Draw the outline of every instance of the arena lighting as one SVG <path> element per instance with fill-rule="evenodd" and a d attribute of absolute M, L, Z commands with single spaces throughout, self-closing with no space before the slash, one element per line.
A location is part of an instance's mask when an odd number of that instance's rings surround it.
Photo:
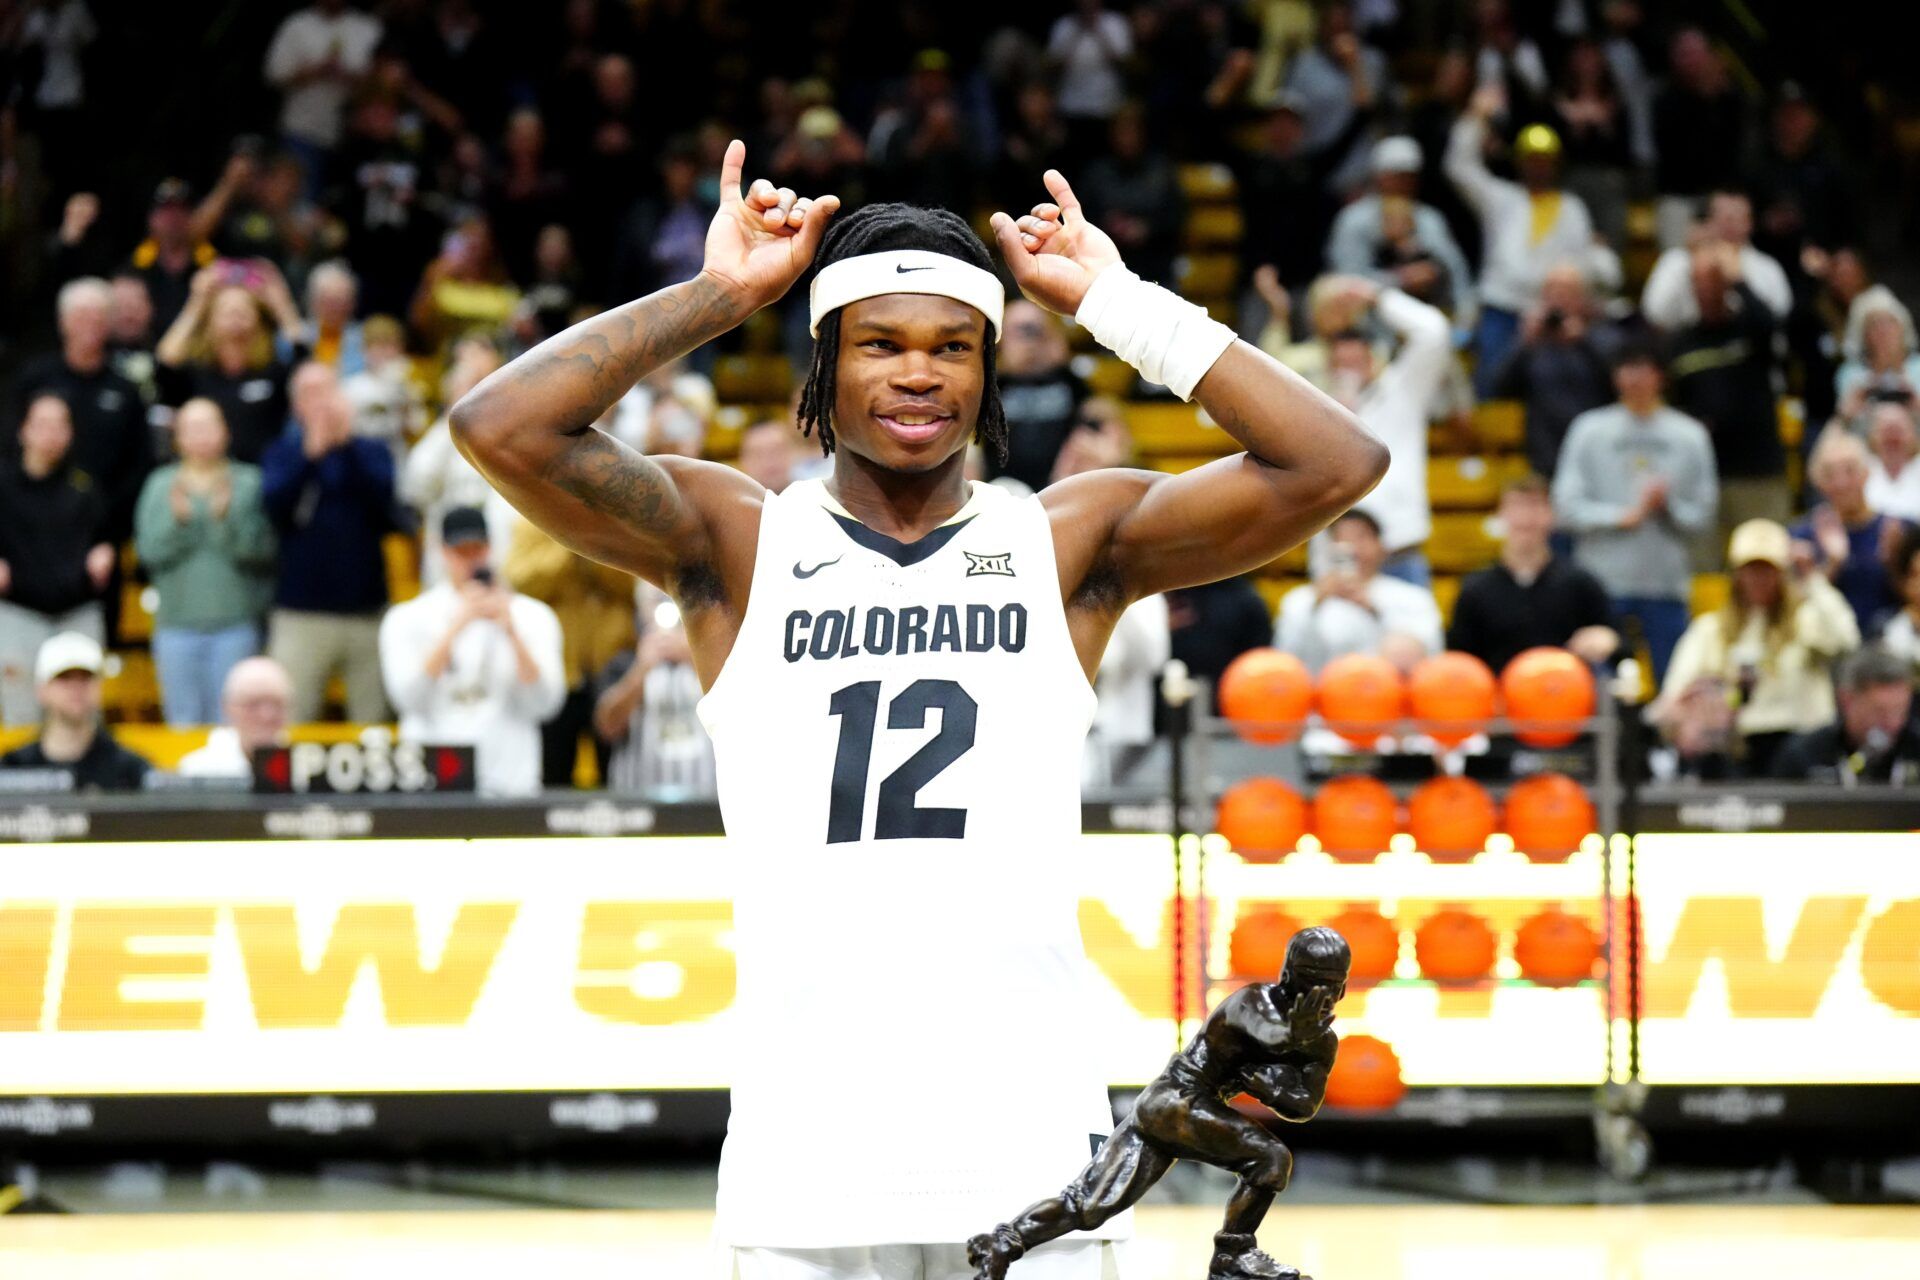
<path fill-rule="evenodd" d="M 0 1096 L 722 1088 L 726 1083 L 734 967 L 725 857 L 711 836 L 637 839 L 514 839 L 14 846 L 0 853 Z M 1910 835 L 1644 835 L 1638 864 L 1645 930 L 1643 1057 L 1650 1084 L 1912 1082 L 1920 1056 L 1920 872 Z M 1451 990 L 1403 976 L 1351 996 L 1339 1009 L 1341 1029 L 1388 1040 L 1412 1085 L 1592 1084 L 1600 1075 L 1604 991 L 1599 981 L 1553 990 L 1514 979 L 1506 951 L 1517 923 L 1552 903 L 1598 923 L 1598 859 L 1589 852 L 1555 865 L 1492 852 L 1465 866 L 1433 867 L 1418 853 L 1392 852 L 1365 866 L 1307 852 L 1270 867 L 1219 862 L 1209 877 L 1215 978 L 1225 973 L 1231 926 L 1243 904 L 1274 903 L 1309 924 L 1359 903 L 1374 905 L 1406 933 L 1443 903 L 1466 905 L 1502 934 L 1501 978 Z M 1066 867 L 1079 883 L 1103 1070 L 1114 1085 L 1138 1084 L 1163 1064 L 1168 1040 L 1171 896 L 1163 836 L 1087 835 Z M 905 917 L 874 922 L 875 963 L 885 963 L 887 931 L 947 927 Z"/>

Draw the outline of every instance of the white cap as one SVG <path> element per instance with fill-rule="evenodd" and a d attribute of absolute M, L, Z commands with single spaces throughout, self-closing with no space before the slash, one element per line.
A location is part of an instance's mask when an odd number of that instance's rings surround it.
<path fill-rule="evenodd" d="M 101 674 L 104 663 L 104 655 L 100 644 L 88 636 L 78 632 L 66 631 L 54 635 L 42 643 L 35 656 L 35 684 L 44 684 L 69 671 L 82 670 L 96 676 Z"/>
<path fill-rule="evenodd" d="M 1374 146 L 1371 155 L 1371 167 L 1374 174 L 1419 172 L 1423 165 L 1423 152 L 1418 142 L 1410 136 L 1398 135 L 1380 139 Z"/>

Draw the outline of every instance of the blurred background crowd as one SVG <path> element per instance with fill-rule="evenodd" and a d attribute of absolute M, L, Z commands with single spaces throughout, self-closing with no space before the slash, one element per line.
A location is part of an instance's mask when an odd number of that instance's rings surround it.
<path fill-rule="evenodd" d="M 1244 578 L 1145 601 L 1127 614 L 1104 667 L 1088 782 L 1124 782 L 1154 737 L 1154 675 L 1170 655 L 1209 680 L 1245 649 L 1276 643 L 1316 667 L 1349 652 L 1379 652 L 1404 667 L 1449 647 L 1499 666 L 1530 645 L 1565 645 L 1596 665 L 1638 661 L 1660 774 L 1913 781 L 1920 764 L 1911 693 L 1920 672 L 1920 356 L 1911 309 L 1920 119 L 1896 18 L 1837 47 L 1820 36 L 1877 10 L 1588 0 L 1191 0 L 1046 8 L 830 0 L 794 11 L 713 0 L 572 0 L 537 6 L 465 0 L 111 6 L 86 0 L 0 0 L 0 748 L 36 785 L 137 786 L 155 770 L 244 777 L 248 752 L 301 726 L 397 724 L 403 738 L 478 745 L 481 789 L 503 795 L 574 785 L 696 797 L 713 788 L 692 670 L 672 601 L 565 550 L 508 509 L 452 446 L 445 408 L 500 364 L 580 317 L 696 274 L 726 139 L 746 138 L 750 171 L 806 193 L 939 204 L 975 217 L 1034 203 L 1045 167 L 1061 167 L 1136 271 L 1177 288 L 1356 411 L 1394 453 L 1383 486 L 1314 544 Z M 999 361 L 1012 454 L 974 460 L 981 478 L 1028 490 L 1092 466 L 1189 468 L 1231 448 L 1225 436 L 1054 316 L 1010 305 Z M 793 299 L 641 384 L 599 425 L 634 446 L 737 464 L 773 490 L 825 470 L 790 409 L 809 340 Z"/>

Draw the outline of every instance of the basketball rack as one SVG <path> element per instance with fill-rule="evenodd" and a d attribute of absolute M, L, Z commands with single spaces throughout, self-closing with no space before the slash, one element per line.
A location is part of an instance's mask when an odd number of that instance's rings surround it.
<path fill-rule="evenodd" d="M 1637 1179 L 1651 1166 L 1651 1144 L 1640 1118 L 1647 1092 L 1640 1078 L 1640 943 L 1634 860 L 1638 820 L 1638 769 L 1622 765 L 1638 759 L 1642 741 L 1638 670 L 1623 663 L 1619 674 L 1597 680 L 1595 712 L 1584 718 L 1548 721 L 1495 717 L 1469 723 L 1404 718 L 1384 723 L 1378 738 L 1473 733 L 1496 739 L 1533 731 L 1575 735 L 1567 747 L 1538 749 L 1562 754 L 1570 766 L 1578 755 L 1590 776 L 1600 846 L 1598 883 L 1593 887 L 1602 922 L 1599 983 L 1604 1022 L 1593 1088 L 1584 1095 L 1546 1097 L 1524 1087 L 1434 1091 L 1452 1096 L 1471 1092 L 1506 1093 L 1498 1109 L 1505 1118 L 1520 1120 L 1592 1120 L 1600 1163 L 1617 1178 Z M 1222 742 L 1284 731 L 1289 740 L 1257 749 L 1282 755 L 1296 780 L 1306 774 L 1300 741 L 1309 730 L 1331 728 L 1316 712 L 1295 723 L 1233 722 L 1212 713 L 1206 689 L 1176 660 L 1164 667 L 1161 682 L 1170 746 L 1168 807 L 1174 882 L 1172 993 L 1176 1039 L 1188 1036 L 1207 1015 L 1214 983 L 1230 977 L 1213 973 L 1212 913 L 1207 884 L 1212 805 L 1227 779 L 1216 776 Z M 1446 1107 L 1414 1108 L 1404 1103 L 1372 1120 L 1457 1122 Z M 1460 773 L 1472 752 L 1435 745 L 1430 754 L 1441 774 Z M 1355 772 L 1385 757 L 1384 752 L 1354 748 Z M 1416 784 L 1388 782 L 1399 800 Z M 1487 790 L 1502 798 L 1511 782 L 1492 782 Z M 1419 759 L 1429 752 L 1397 753 Z"/>

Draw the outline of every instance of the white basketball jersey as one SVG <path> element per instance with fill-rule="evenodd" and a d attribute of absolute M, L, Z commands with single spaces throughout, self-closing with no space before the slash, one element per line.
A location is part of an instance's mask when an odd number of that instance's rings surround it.
<path fill-rule="evenodd" d="M 841 511 L 818 480 L 798 482 L 765 503 L 748 611 L 728 661 L 699 710 L 714 742 L 720 803 L 734 870 L 738 1045 L 718 1195 L 718 1234 L 729 1245 L 800 1248 L 963 1241 L 1065 1186 L 1112 1127 L 1105 1085 L 1090 1062 L 1087 993 L 1091 981 L 1066 862 L 1080 835 L 1080 757 L 1095 701 L 1068 634 L 1048 518 L 1039 503 L 981 483 L 955 518 L 911 545 L 872 532 Z"/>

